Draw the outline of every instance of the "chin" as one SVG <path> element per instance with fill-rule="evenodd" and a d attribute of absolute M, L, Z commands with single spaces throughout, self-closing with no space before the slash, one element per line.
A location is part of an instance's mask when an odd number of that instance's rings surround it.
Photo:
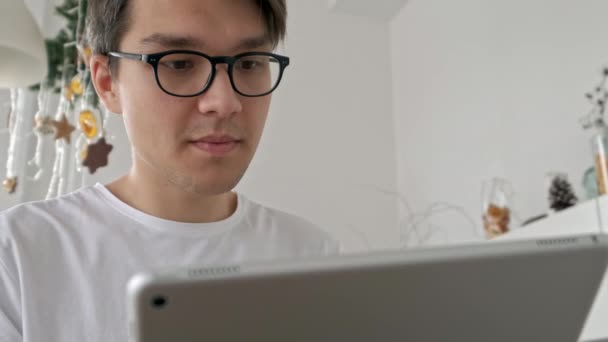
<path fill-rule="evenodd" d="M 174 175 L 170 177 L 170 182 L 185 191 L 190 193 L 209 196 L 222 194 L 230 191 L 236 187 L 242 176 L 242 174 L 238 176 L 232 176 L 224 173 L 223 175 L 219 175 L 212 177 L 207 176 L 201 178 L 201 175 L 191 176 L 178 176 Z"/>
<path fill-rule="evenodd" d="M 248 163 L 251 159 L 249 155 L 236 154 L 228 158 L 221 158 L 217 160 L 210 158 L 193 158 L 192 155 L 188 154 L 182 157 L 173 159 L 172 167 L 164 167 L 165 175 L 171 184 L 187 192 L 192 193 L 210 195 L 216 195 L 228 192 L 235 188 L 240 181 L 248 167 Z"/>
<path fill-rule="evenodd" d="M 208 181 L 202 181 L 195 184 L 193 188 L 193 192 L 197 194 L 204 195 L 219 195 L 231 191 L 235 188 L 238 183 L 238 180 L 226 181 L 220 181 L 212 182 Z"/>

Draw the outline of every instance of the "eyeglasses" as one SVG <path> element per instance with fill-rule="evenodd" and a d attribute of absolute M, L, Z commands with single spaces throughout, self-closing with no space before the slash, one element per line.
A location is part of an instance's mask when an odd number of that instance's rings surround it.
<path fill-rule="evenodd" d="M 142 61 L 152 65 L 158 86 L 167 94 L 179 97 L 192 97 L 200 95 L 210 87 L 215 77 L 217 64 L 227 64 L 227 71 L 233 88 L 238 94 L 248 97 L 256 97 L 268 95 L 276 89 L 280 82 L 284 71 L 290 61 L 289 57 L 263 52 L 248 52 L 233 56 L 209 56 L 200 52 L 185 50 L 173 50 L 154 54 L 138 54 L 115 52 L 109 52 L 109 56 Z"/>

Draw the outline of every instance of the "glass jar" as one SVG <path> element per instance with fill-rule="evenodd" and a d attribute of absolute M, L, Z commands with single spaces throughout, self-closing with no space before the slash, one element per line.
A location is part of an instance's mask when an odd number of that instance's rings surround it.
<path fill-rule="evenodd" d="M 506 233 L 510 231 L 511 215 L 511 202 L 510 198 L 512 193 L 509 182 L 503 179 L 495 178 L 484 183 L 482 189 L 482 218 L 485 235 L 487 239 L 491 239 Z"/>

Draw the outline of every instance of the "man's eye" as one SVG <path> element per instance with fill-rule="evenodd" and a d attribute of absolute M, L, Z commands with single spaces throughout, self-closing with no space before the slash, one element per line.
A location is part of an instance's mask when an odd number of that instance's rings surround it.
<path fill-rule="evenodd" d="M 237 65 L 238 68 L 244 71 L 252 71 L 256 69 L 259 69 L 263 67 L 263 63 L 261 59 L 243 59 L 245 60 L 240 60 Z"/>
<path fill-rule="evenodd" d="M 190 61 L 184 60 L 175 60 L 173 61 L 164 61 L 162 62 L 163 66 L 167 67 L 174 70 L 188 70 L 192 68 L 194 64 Z"/>

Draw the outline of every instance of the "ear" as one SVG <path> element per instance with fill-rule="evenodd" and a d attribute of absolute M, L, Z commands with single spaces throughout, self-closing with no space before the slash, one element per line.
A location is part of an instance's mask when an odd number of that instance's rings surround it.
<path fill-rule="evenodd" d="M 107 109 L 112 113 L 121 114 L 122 110 L 120 102 L 120 98 L 118 95 L 118 89 L 114 81 L 108 65 L 109 59 L 107 56 L 99 55 L 93 55 L 90 60 L 91 79 L 98 95 L 100 99 Z"/>

